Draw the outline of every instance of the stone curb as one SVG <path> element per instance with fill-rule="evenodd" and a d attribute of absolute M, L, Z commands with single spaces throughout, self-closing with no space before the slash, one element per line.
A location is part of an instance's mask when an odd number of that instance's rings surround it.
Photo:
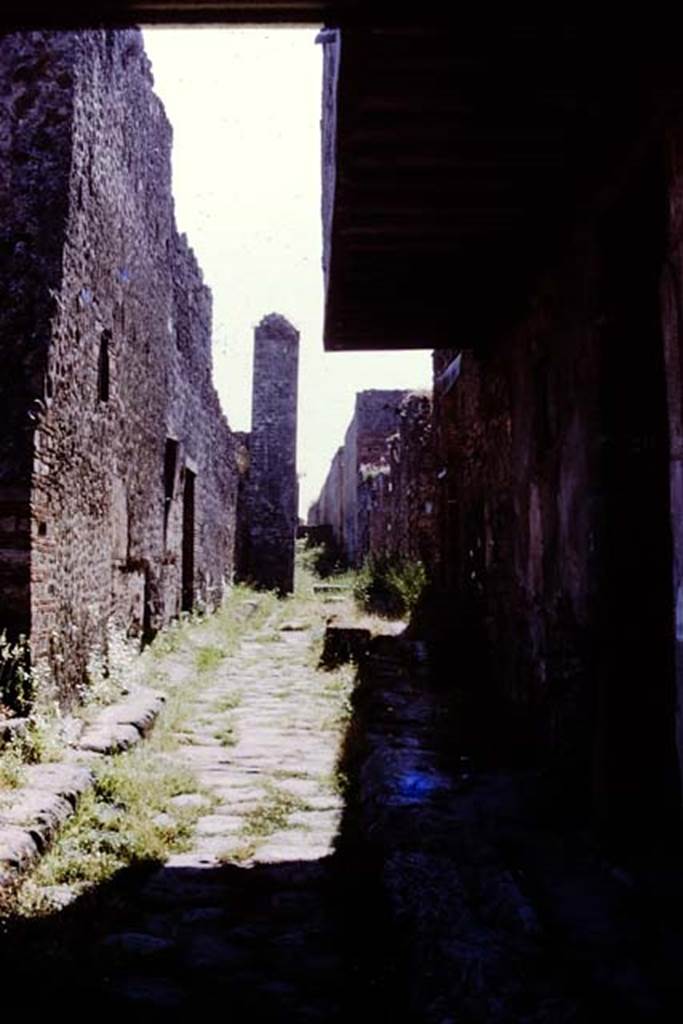
<path fill-rule="evenodd" d="M 87 767 L 76 765 L 56 763 L 30 766 L 26 769 L 28 780 L 26 785 L 17 790 L 8 792 L 0 801 L 0 892 L 9 886 L 43 854 L 58 831 L 75 811 L 80 798 L 93 784 L 93 776 Z"/>
<path fill-rule="evenodd" d="M 26 768 L 27 783 L 18 789 L 0 794 L 0 896 L 14 884 L 46 851 L 53 839 L 76 810 L 80 798 L 94 785 L 94 775 L 88 767 L 78 762 L 88 755 L 109 755 L 126 750 L 142 740 L 152 729 L 165 702 L 163 694 L 139 689 L 134 695 L 122 703 L 104 708 L 86 728 L 82 736 L 74 746 L 69 761 L 33 765 Z"/>
<path fill-rule="evenodd" d="M 86 728 L 75 746 L 77 750 L 106 755 L 125 751 L 137 743 L 151 731 L 165 702 L 165 696 L 157 692 L 139 690 L 124 702 L 103 709 Z"/>

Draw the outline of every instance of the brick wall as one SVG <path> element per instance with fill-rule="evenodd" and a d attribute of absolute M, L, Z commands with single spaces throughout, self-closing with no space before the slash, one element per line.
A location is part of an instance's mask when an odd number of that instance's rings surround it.
<path fill-rule="evenodd" d="M 299 333 L 284 317 L 272 314 L 263 318 L 255 331 L 252 409 L 252 428 L 249 438 L 249 466 L 245 508 L 248 525 L 246 569 L 243 576 L 259 586 L 285 593 L 293 591 L 295 542 L 298 520 L 298 485 L 296 471 L 296 453 Z"/>
<path fill-rule="evenodd" d="M 68 700 L 83 681 L 93 655 L 105 656 L 112 628 L 136 635 L 152 632 L 183 608 L 217 604 L 233 564 L 236 479 L 232 439 L 211 380 L 211 297 L 186 239 L 178 235 L 174 222 L 170 172 L 171 129 L 153 86 L 139 31 L 129 30 L 16 34 L 0 40 L 3 97 L 15 97 L 2 155 L 3 197 L 15 211 L 8 230 L 7 252 L 24 245 L 23 261 L 5 268 L 6 279 L 18 291 L 17 309 L 2 342 L 14 355 L 20 387 L 12 388 L 12 423 L 5 427 L 6 444 L 0 448 L 0 480 L 22 496 L 15 523 L 30 524 L 30 627 L 35 660 L 48 665 L 60 696 Z M 0 621 L 11 623 L 17 595 L 6 585 L 0 595 Z M 6 455 L 16 436 L 22 456 L 17 463 Z M 36 256 L 43 233 L 48 240 L 47 255 Z"/>

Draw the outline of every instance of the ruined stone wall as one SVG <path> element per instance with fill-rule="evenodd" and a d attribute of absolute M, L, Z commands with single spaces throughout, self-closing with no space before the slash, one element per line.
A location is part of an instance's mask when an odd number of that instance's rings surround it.
<path fill-rule="evenodd" d="M 8 35 L 2 41 L 0 68 L 0 358 L 3 368 L 0 378 L 0 617 L 0 627 L 15 633 L 30 629 L 30 529 L 29 506 L 33 449 L 33 418 L 44 400 L 45 365 L 50 328 L 61 277 L 62 240 L 68 209 L 68 187 L 73 100 L 69 39 L 36 34 L 28 47 L 24 36 Z"/>
<path fill-rule="evenodd" d="M 298 520 L 298 485 L 296 471 L 296 453 L 299 333 L 284 317 L 272 314 L 263 318 L 255 331 L 252 412 L 252 427 L 249 439 L 249 467 L 246 502 L 248 523 L 248 578 L 255 584 L 284 594 L 293 591 L 295 543 Z"/>
<path fill-rule="evenodd" d="M 360 488 L 368 466 L 373 465 L 384 456 L 387 436 L 396 428 L 398 403 L 404 392 L 375 390 L 357 393 L 353 416 L 346 432 L 343 446 L 336 453 L 318 499 L 309 510 L 308 522 L 313 525 L 329 524 L 333 529 L 336 542 L 346 561 L 351 565 L 360 565 L 367 550 L 367 522 L 365 518 L 366 503 Z"/>
<path fill-rule="evenodd" d="M 598 458 L 592 428 L 597 425 L 597 370 L 589 336 L 567 335 L 565 345 L 552 350 L 552 313 L 546 312 L 527 324 L 494 355 L 483 360 L 471 352 L 435 352 L 435 406 L 443 582 L 454 595 L 449 629 L 460 629 L 487 665 L 474 698 L 494 708 L 489 722 L 476 720 L 476 734 L 498 744 L 495 715 L 506 707 L 510 725 L 509 740 L 522 754 L 544 744 L 558 753 L 572 744 L 583 702 L 582 687 L 591 669 L 577 658 L 577 652 L 590 648 L 591 606 L 598 568 L 589 557 L 597 512 L 589 496 L 595 493 L 594 467 L 589 462 Z M 443 376 L 457 354 L 460 358 L 459 376 L 449 389 Z M 551 416 L 553 423 L 553 444 L 537 430 Z M 564 566 L 573 566 L 578 571 L 566 576 Z"/>
<path fill-rule="evenodd" d="M 449 650 L 458 647 L 461 680 L 471 680 L 460 695 L 461 741 L 486 759 L 546 764 L 565 794 L 582 792 L 603 822 L 634 837 L 633 822 L 663 822 L 676 802 L 672 654 L 673 605 L 670 584 L 671 537 L 668 521 L 668 432 L 665 418 L 659 290 L 665 239 L 662 177 L 646 163 L 575 236 L 565 255 L 537 285 L 526 315 L 486 348 L 435 352 L 435 423 L 441 540 L 443 668 L 452 678 Z"/>
<path fill-rule="evenodd" d="M 234 551 L 234 570 L 235 578 L 239 580 L 247 580 L 249 571 L 249 545 L 250 541 L 248 492 L 250 459 L 249 452 L 250 437 L 248 432 L 233 432 L 233 441 L 237 474 L 237 482 Z"/>
<path fill-rule="evenodd" d="M 49 291 L 51 319 L 41 329 L 44 404 L 33 422 L 34 463 L 31 484 L 31 634 L 35 660 L 49 664 L 61 695 L 68 698 L 82 682 L 93 656 L 105 657 L 111 630 L 148 635 L 180 611 L 198 604 L 216 605 L 233 565 L 236 477 L 231 436 L 211 381 L 211 298 L 187 241 L 176 233 L 170 182 L 171 129 L 154 90 L 138 30 L 32 34 L 4 38 L 0 44 L 2 64 L 17 50 L 35 78 L 42 76 L 46 52 L 60 54 L 60 74 L 70 121 L 58 142 L 69 177 L 59 184 L 66 212 L 62 222 L 50 224 L 60 272 L 54 278 L 40 272 L 38 288 Z M 29 143 L 37 177 L 48 177 L 54 153 L 35 132 Z M 24 181 L 24 167 L 14 159 L 9 170 L 12 190 Z"/>
<path fill-rule="evenodd" d="M 329 525 L 333 533 L 335 544 L 341 552 L 345 551 L 344 539 L 345 535 L 344 530 L 345 517 L 344 512 L 344 448 L 340 446 L 335 454 L 319 497 L 311 506 L 308 513 L 308 523 L 313 526 L 324 526 Z"/>
<path fill-rule="evenodd" d="M 369 553 L 383 553 L 433 562 L 435 546 L 434 479 L 430 400 L 428 396 L 395 390 L 390 391 L 372 390 L 357 394 L 354 416 L 345 435 L 345 444 L 336 454 L 318 500 L 309 511 L 309 523 L 314 524 L 330 524 L 348 563 L 359 566 Z"/>
<path fill-rule="evenodd" d="M 341 508 L 341 541 L 348 565 L 354 566 L 360 563 L 358 528 L 358 496 L 359 474 L 358 443 L 358 419 L 356 410 L 344 436 L 344 443 L 341 449 L 341 485 L 342 489 Z"/>
<path fill-rule="evenodd" d="M 366 473 L 363 489 L 368 507 L 365 517 L 367 524 L 366 550 L 374 554 L 385 554 L 412 561 L 420 561 L 431 570 L 435 563 L 437 546 L 436 479 L 432 425 L 432 404 L 430 394 L 407 394 L 400 404 L 398 431 L 387 439 L 383 461 Z"/>

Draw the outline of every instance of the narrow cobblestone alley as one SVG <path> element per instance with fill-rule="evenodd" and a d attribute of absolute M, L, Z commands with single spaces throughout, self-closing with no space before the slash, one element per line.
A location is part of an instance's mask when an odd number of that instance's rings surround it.
<path fill-rule="evenodd" d="M 367 934 L 351 953 L 345 936 L 352 902 L 359 897 L 358 879 L 347 885 L 334 850 L 344 807 L 338 761 L 345 728 L 354 669 L 350 663 L 328 672 L 318 668 L 325 619 L 333 606 L 315 600 L 278 602 L 269 594 L 242 604 L 248 619 L 234 653 L 221 657 L 222 617 L 211 617 L 156 659 L 156 677 L 170 677 L 175 688 L 194 686 L 181 723 L 174 725 L 171 751 L 158 755 L 192 771 L 197 789 L 172 796 L 165 813 L 154 817 L 155 827 L 189 810 L 199 814 L 189 848 L 153 868 L 126 869 L 105 884 L 79 893 L 67 885 L 49 886 L 28 882 L 43 913 L 26 917 L 10 934 L 3 956 L 19 980 L 26 964 L 40 958 L 45 972 L 44 1003 L 82 1010 L 104 995 L 109 1005 L 165 1014 L 214 1005 L 224 1006 L 236 1020 L 299 1021 L 348 1020 L 353 1014 L 359 953 Z"/>

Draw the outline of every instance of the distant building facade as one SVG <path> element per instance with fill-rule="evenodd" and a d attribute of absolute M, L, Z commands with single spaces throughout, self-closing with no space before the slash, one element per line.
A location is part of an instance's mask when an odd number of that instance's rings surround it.
<path fill-rule="evenodd" d="M 354 415 L 345 435 L 345 443 L 336 453 L 319 497 L 309 510 L 309 525 L 330 525 L 339 550 L 350 565 L 359 566 L 368 554 L 385 554 L 432 564 L 435 552 L 435 490 L 432 433 L 431 400 L 428 394 L 397 390 L 368 390 L 357 394 Z"/>

